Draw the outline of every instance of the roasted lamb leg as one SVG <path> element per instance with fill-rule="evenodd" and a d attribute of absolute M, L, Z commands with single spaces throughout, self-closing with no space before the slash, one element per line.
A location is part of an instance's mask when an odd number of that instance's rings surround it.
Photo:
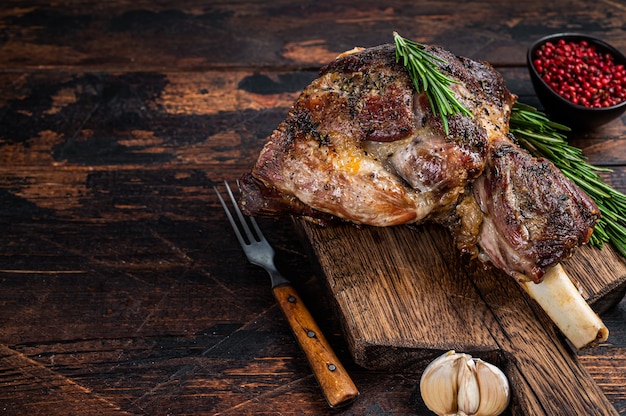
<path fill-rule="evenodd" d="M 336 219 L 374 226 L 387 226 L 432 221 L 448 227 L 460 251 L 494 265 L 519 280 L 540 283 L 548 270 L 572 255 L 576 247 L 587 242 L 599 215 L 598 207 L 588 197 L 548 161 L 533 157 L 518 146 L 508 130 L 510 111 L 517 97 L 508 91 L 500 74 L 487 64 L 456 56 L 438 47 L 427 47 L 429 53 L 442 59 L 438 69 L 459 83 L 451 85 L 459 100 L 474 117 L 457 114 L 448 119 L 449 131 L 445 132 L 441 119 L 433 113 L 426 95 L 416 91 L 404 66 L 395 60 L 395 48 L 389 44 L 342 55 L 321 69 L 319 77 L 306 87 L 286 118 L 270 136 L 251 172 L 240 180 L 242 209 L 251 215 L 296 214 L 320 223 L 327 223 Z M 604 328 L 602 334 L 590 340 L 576 341 L 578 347 L 606 337 Z"/>

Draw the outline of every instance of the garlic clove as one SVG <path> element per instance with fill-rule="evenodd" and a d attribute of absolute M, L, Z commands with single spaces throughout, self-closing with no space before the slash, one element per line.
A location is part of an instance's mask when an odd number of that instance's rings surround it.
<path fill-rule="evenodd" d="M 480 404 L 473 416 L 492 416 L 501 414 L 507 408 L 510 398 L 510 392 L 508 380 L 505 375 L 498 367 L 477 358 L 475 365 L 476 371 L 476 378 L 478 383 L 480 394 Z"/>
<path fill-rule="evenodd" d="M 461 360 L 458 368 L 457 381 L 458 389 L 457 398 L 458 414 L 474 415 L 478 409 L 481 401 L 481 392 L 479 389 L 479 383 L 476 374 L 476 365 L 474 360 L 470 358 L 466 360 Z"/>
<path fill-rule="evenodd" d="M 420 389 L 423 401 L 430 410 L 441 416 L 496 416 L 502 413 L 508 406 L 510 398 L 509 384 L 503 372 L 495 366 L 482 360 L 473 358 L 469 354 L 456 353 L 453 349 L 439 357 L 429 364 L 424 371 L 420 383 Z"/>
<path fill-rule="evenodd" d="M 451 350 L 439 357 L 428 365 L 425 370 L 420 381 L 420 389 L 423 401 L 429 409 L 439 415 L 453 415 L 457 413 L 457 400 L 458 390 L 456 381 L 460 363 L 472 357 L 465 354 L 458 354 Z"/>

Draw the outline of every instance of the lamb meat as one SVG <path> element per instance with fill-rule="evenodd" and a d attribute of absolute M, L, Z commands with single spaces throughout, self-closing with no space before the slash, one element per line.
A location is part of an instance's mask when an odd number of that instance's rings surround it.
<path fill-rule="evenodd" d="M 592 200 L 569 180 L 563 177 L 559 170 L 547 160 L 534 158 L 513 143 L 505 142 L 492 147 L 485 171 L 473 184 L 473 192 L 483 214 L 483 220 L 478 240 L 478 244 L 487 255 L 489 260 L 501 269 L 517 271 L 536 281 L 540 280 L 546 268 L 557 263 L 571 255 L 577 246 L 589 240 L 598 217 L 598 210 Z"/>
<path fill-rule="evenodd" d="M 550 162 L 532 157 L 515 143 L 508 131 L 510 112 L 517 97 L 508 91 L 501 75 L 488 64 L 456 56 L 438 47 L 426 46 L 428 52 L 443 59 L 439 70 L 457 82 L 451 86 L 459 100 L 474 116 L 458 115 L 449 118 L 449 132 L 445 132 L 440 118 L 432 112 L 428 99 L 423 93 L 417 93 L 404 66 L 396 61 L 394 45 L 383 45 L 342 55 L 322 69 L 318 78 L 305 88 L 285 119 L 269 138 L 251 172 L 240 180 L 242 209 L 251 215 L 295 214 L 322 223 L 335 219 L 374 226 L 386 226 L 433 221 L 448 227 L 461 251 L 493 264 L 512 275 L 524 274 L 536 282 L 540 282 L 547 268 L 570 256 L 576 247 L 587 242 L 599 215 L 594 203 Z"/>

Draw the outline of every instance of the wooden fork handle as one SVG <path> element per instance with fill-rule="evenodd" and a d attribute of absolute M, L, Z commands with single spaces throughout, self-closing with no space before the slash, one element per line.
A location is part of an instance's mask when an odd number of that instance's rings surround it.
<path fill-rule="evenodd" d="M 348 404 L 354 400 L 359 394 L 358 389 L 337 357 L 312 316 L 292 285 L 285 284 L 273 287 L 273 292 L 300 346 L 304 353 L 330 407 L 337 407 Z"/>

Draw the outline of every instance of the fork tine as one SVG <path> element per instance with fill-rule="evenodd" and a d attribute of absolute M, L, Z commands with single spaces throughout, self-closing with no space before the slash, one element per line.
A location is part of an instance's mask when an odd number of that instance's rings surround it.
<path fill-rule="evenodd" d="M 239 228 L 230 211 L 226 203 L 221 194 L 216 186 L 213 187 L 218 197 L 228 219 L 231 225 L 240 244 L 244 246 L 247 244 L 240 232 Z M 229 190 L 230 193 L 230 187 Z"/>
<path fill-rule="evenodd" d="M 255 234 L 252 238 L 256 238 L 257 241 L 262 242 L 265 240 L 264 234 L 263 234 L 254 217 L 250 216 L 247 217 L 254 228 Z M 235 203 L 236 210 L 238 214 L 240 219 L 244 218 L 243 217 L 241 212 L 237 204 Z M 230 193 L 230 188 L 227 183 L 226 185 Z M 248 238 L 252 236 L 252 234 L 248 234 Z M 231 192 L 231 196 L 232 198 L 232 194 Z"/>
<path fill-rule="evenodd" d="M 232 203 L 235 211 L 240 221 L 240 223 L 247 237 L 249 242 L 251 243 L 257 240 L 257 238 L 252 232 L 250 228 L 247 223 L 246 219 L 239 208 L 235 198 L 229 185 L 225 180 L 225 185 L 229 196 Z M 258 235 L 262 236 L 261 232 L 253 217 L 248 217 Z"/>

